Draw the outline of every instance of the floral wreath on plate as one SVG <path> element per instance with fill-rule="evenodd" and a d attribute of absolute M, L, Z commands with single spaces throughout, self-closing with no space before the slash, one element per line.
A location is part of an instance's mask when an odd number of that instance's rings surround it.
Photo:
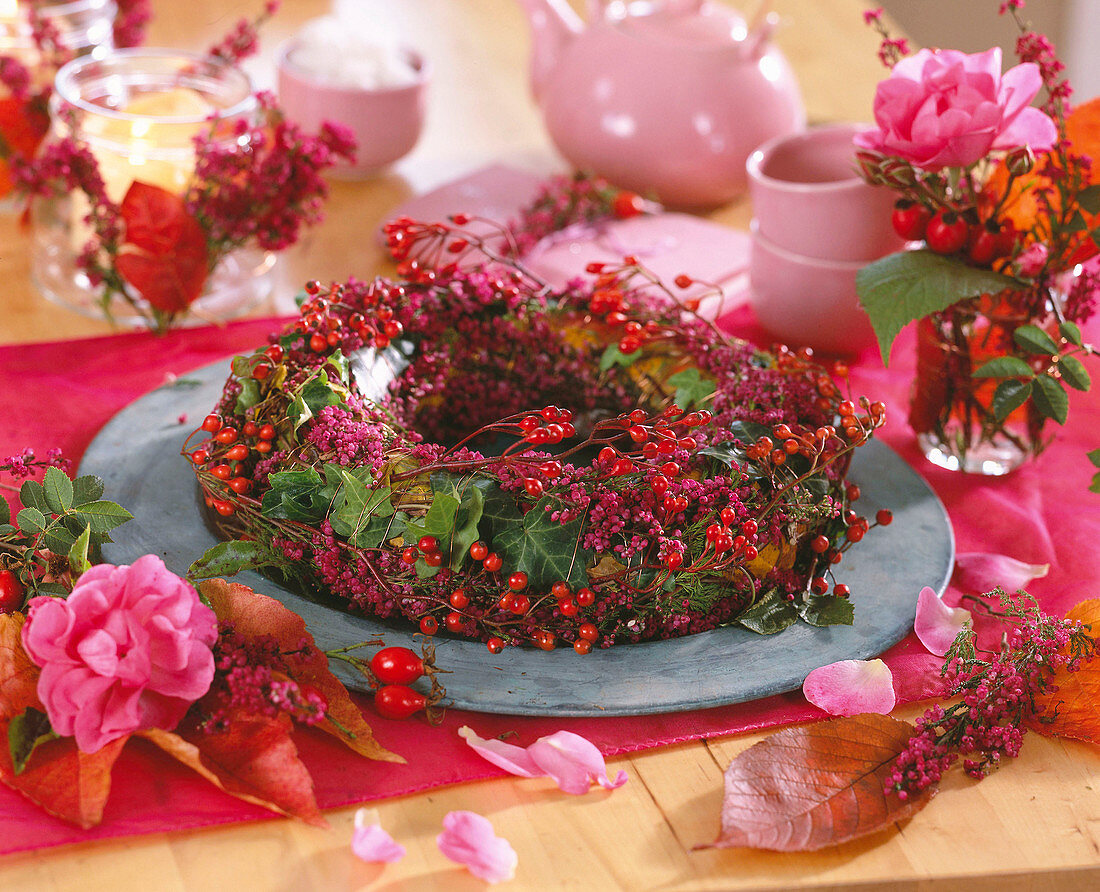
<path fill-rule="evenodd" d="M 850 508 L 859 488 L 844 481 L 852 451 L 885 421 L 883 404 L 851 399 L 809 352 L 761 352 L 690 313 L 634 258 L 588 268 L 594 280 L 554 291 L 514 259 L 514 231 L 478 235 L 463 214 L 443 223 L 394 222 L 386 228 L 400 278 L 327 286 L 309 282 L 301 299 L 301 318 L 249 355 L 237 357 L 217 408 L 184 446 L 219 531 L 229 539 L 201 559 L 197 572 L 214 576 L 259 567 L 304 591 L 332 596 L 347 609 L 483 640 L 492 652 L 524 641 L 549 650 L 562 640 L 581 653 L 621 641 L 676 637 L 734 623 L 768 634 L 801 619 L 818 626 L 853 621 L 847 585 L 830 583 L 832 566 L 873 525 Z M 579 208 L 561 197 L 593 186 L 582 178 L 558 181 L 535 204 Z M 628 203 L 608 194 L 607 212 Z M 679 275 L 679 290 L 697 284 Z"/>

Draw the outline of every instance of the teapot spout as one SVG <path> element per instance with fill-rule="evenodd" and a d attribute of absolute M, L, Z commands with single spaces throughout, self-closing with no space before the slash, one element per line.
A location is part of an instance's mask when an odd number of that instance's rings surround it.
<path fill-rule="evenodd" d="M 536 101 L 540 100 L 542 91 L 551 73 L 557 66 L 566 45 L 584 29 L 580 18 L 569 5 L 567 0 L 517 0 L 527 15 L 532 35 L 532 50 L 530 64 L 530 87 Z"/>

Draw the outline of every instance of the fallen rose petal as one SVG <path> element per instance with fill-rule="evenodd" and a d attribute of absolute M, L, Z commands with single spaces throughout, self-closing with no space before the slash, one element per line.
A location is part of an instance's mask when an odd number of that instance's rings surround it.
<path fill-rule="evenodd" d="M 458 734 L 466 740 L 467 744 L 486 760 L 514 775 L 530 778 L 543 776 L 544 772 L 536 765 L 525 748 L 509 744 L 495 738 L 491 739 L 482 738 L 466 725 L 458 729 Z"/>
<path fill-rule="evenodd" d="M 568 731 L 561 731 L 539 739 L 526 749 L 530 757 L 542 772 L 551 777 L 563 792 L 575 794 L 587 793 L 593 781 L 606 789 L 616 789 L 627 782 L 628 777 L 625 771 L 620 770 L 613 781 L 608 778 L 606 764 L 602 755 L 596 747 L 584 737 Z"/>
<path fill-rule="evenodd" d="M 360 808 L 355 815 L 351 847 L 354 854 L 364 862 L 394 863 L 402 859 L 406 853 L 406 848 L 398 843 L 381 827 L 377 809 Z"/>
<path fill-rule="evenodd" d="M 437 838 L 437 844 L 440 850 L 448 859 L 464 865 L 473 874 L 491 884 L 512 879 L 519 859 L 508 841 L 496 835 L 490 822 L 482 816 L 468 811 L 451 811 L 443 819 L 444 831 Z"/>
<path fill-rule="evenodd" d="M 909 654 L 891 659 L 889 664 L 893 675 L 894 690 L 897 703 L 907 703 L 945 696 L 949 686 L 941 674 L 943 661 L 939 656 L 927 654 Z"/>
<path fill-rule="evenodd" d="M 952 608 L 947 606 L 932 588 L 925 586 L 919 594 L 914 625 L 914 630 L 922 644 L 933 654 L 940 656 L 945 655 L 958 634 L 972 619 L 972 613 L 964 608 Z"/>
<path fill-rule="evenodd" d="M 1009 592 L 1025 588 L 1030 581 L 1047 575 L 1050 565 L 1027 563 L 1005 555 L 992 553 L 975 552 L 956 555 L 952 584 L 969 592 L 984 593 L 999 587 Z"/>
<path fill-rule="evenodd" d="M 851 716 L 868 713 L 887 714 L 894 708 L 896 702 L 892 674 L 888 666 L 880 659 L 867 661 L 847 660 L 833 663 L 813 670 L 804 681 L 803 692 L 809 702 L 832 715 Z"/>

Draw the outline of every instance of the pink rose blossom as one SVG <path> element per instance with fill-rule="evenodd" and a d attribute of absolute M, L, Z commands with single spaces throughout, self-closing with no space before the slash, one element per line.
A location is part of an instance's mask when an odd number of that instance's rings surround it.
<path fill-rule="evenodd" d="M 903 159 L 920 168 L 934 170 L 946 167 L 967 167 L 994 151 L 1029 146 L 1034 152 L 1050 148 L 1057 138 L 1057 126 L 1045 112 L 1029 107 L 1043 83 L 1038 65 L 1023 62 L 1001 75 L 1001 49 L 994 48 L 982 53 L 968 54 L 953 50 L 924 50 L 895 64 L 891 76 L 878 85 L 874 102 L 874 116 L 879 129 L 857 135 L 855 142 L 859 147 Z"/>
<path fill-rule="evenodd" d="M 518 856 L 506 839 L 496 836 L 489 819 L 469 811 L 451 811 L 443 819 L 444 831 L 437 838 L 437 844 L 440 850 L 448 859 L 464 865 L 473 874 L 490 884 L 513 879 L 518 861 Z"/>
<path fill-rule="evenodd" d="M 29 657 L 42 669 L 37 688 L 53 729 L 62 736 L 75 736 L 80 751 L 95 752 L 111 741 L 143 728 L 173 729 L 192 703 L 208 691 L 215 670 L 211 648 L 217 637 L 217 620 L 212 610 L 202 603 L 192 585 L 169 571 L 158 557 L 147 554 L 128 566 L 98 565 L 83 573 L 67 600 L 41 596 L 31 600 L 21 639 Z"/>
<path fill-rule="evenodd" d="M 891 670 L 880 658 L 868 661 L 852 660 L 839 661 L 811 671 L 803 683 L 803 692 L 809 702 L 832 715 L 849 716 L 866 713 L 888 714 L 895 706 L 896 698 Z"/>

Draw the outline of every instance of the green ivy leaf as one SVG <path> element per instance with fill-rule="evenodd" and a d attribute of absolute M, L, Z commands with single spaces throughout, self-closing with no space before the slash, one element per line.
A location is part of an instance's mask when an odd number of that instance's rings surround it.
<path fill-rule="evenodd" d="M 1000 382 L 994 394 L 991 407 L 997 420 L 1003 420 L 1013 411 L 1021 406 L 1031 397 L 1033 386 L 1031 381 L 1020 381 L 1012 379 Z"/>
<path fill-rule="evenodd" d="M 798 620 L 798 614 L 792 602 L 787 601 L 782 593 L 777 589 L 773 589 L 753 604 L 736 619 L 738 623 L 751 631 L 764 635 L 775 634 L 785 629 Z"/>
<path fill-rule="evenodd" d="M 11 516 L 10 509 L 7 499 L 0 495 L 0 528 L 10 525 Z"/>
<path fill-rule="evenodd" d="M 47 502 L 44 488 L 42 484 L 32 480 L 25 480 L 20 488 L 20 500 L 22 505 L 35 508 L 44 514 L 51 513 Z"/>
<path fill-rule="evenodd" d="M 1068 412 L 1068 397 L 1060 381 L 1046 375 L 1040 375 L 1035 380 L 1035 387 L 1033 391 L 1033 400 L 1036 407 L 1043 416 L 1054 420 L 1061 424 L 1065 423 Z"/>
<path fill-rule="evenodd" d="M 599 364 L 599 368 L 601 372 L 607 371 L 613 366 L 619 366 L 626 367 L 630 365 L 642 355 L 642 350 L 640 349 L 629 354 L 623 354 L 619 349 L 617 344 L 612 344 L 605 349 L 601 357 Z"/>
<path fill-rule="evenodd" d="M 241 355 L 236 355 L 231 361 L 231 371 L 234 376 L 240 379 L 245 379 L 251 376 L 251 363 L 248 357 Z"/>
<path fill-rule="evenodd" d="M 1078 205 L 1090 214 L 1095 214 L 1100 213 L 1100 185 L 1095 184 L 1087 187 L 1076 194 L 1075 199 Z"/>
<path fill-rule="evenodd" d="M 1100 468 L 1100 448 L 1087 453 L 1087 457 L 1094 467 Z"/>
<path fill-rule="evenodd" d="M 1089 491 L 1091 492 L 1100 494 L 1100 473 L 1097 473 L 1093 478 L 1089 487 Z"/>
<path fill-rule="evenodd" d="M 231 576 L 246 571 L 285 563 L 264 544 L 254 541 L 230 540 L 213 546 L 191 564 L 186 575 L 192 581 Z"/>
<path fill-rule="evenodd" d="M 1049 334 L 1036 325 L 1022 325 L 1013 332 L 1013 339 L 1020 347 L 1032 354 L 1039 355 L 1052 355 L 1058 353 L 1058 346 Z"/>
<path fill-rule="evenodd" d="M 698 368 L 692 367 L 669 377 L 666 382 L 677 389 L 673 402 L 681 409 L 685 410 L 694 405 L 701 405 L 716 392 L 716 382 L 712 379 L 701 376 Z"/>
<path fill-rule="evenodd" d="M 66 474 L 56 467 L 48 467 L 45 472 L 43 483 L 47 505 L 52 513 L 59 514 L 65 513 L 72 505 L 74 489 L 72 481 Z"/>
<path fill-rule="evenodd" d="M 445 548 L 455 527 L 456 516 L 460 502 L 456 495 L 438 490 L 433 495 L 432 502 L 426 514 L 418 520 L 406 522 L 406 528 L 411 542 L 427 535 L 436 538 L 440 545 L 441 552 Z M 414 567 L 419 578 L 427 578 L 435 576 L 440 567 L 428 567 L 421 556 Z"/>
<path fill-rule="evenodd" d="M 1021 284 L 1015 279 L 985 270 L 979 269 L 925 250 L 895 253 L 861 268 L 856 276 L 856 287 L 861 306 L 867 312 L 876 335 L 884 363 L 888 363 L 891 347 L 897 335 L 906 324 L 935 312 L 941 311 L 961 300 L 987 293 L 996 293 Z"/>
<path fill-rule="evenodd" d="M 21 530 L 28 533 L 41 533 L 46 529 L 47 523 L 44 514 L 38 509 L 34 507 L 28 507 L 20 510 L 16 517 L 16 521 Z"/>
<path fill-rule="evenodd" d="M 98 500 L 81 504 L 72 509 L 74 517 L 90 527 L 93 542 L 110 541 L 107 537 L 111 530 L 132 519 L 133 515 L 124 508 L 113 502 L 105 500 Z"/>
<path fill-rule="evenodd" d="M 404 512 L 399 512 L 387 517 L 377 516 L 371 517 L 368 523 L 356 536 L 352 543 L 356 548 L 368 549 L 379 548 L 384 541 L 389 541 L 405 534 L 408 517 Z"/>
<path fill-rule="evenodd" d="M 261 395 L 260 386 L 254 377 L 247 377 L 240 380 L 241 386 L 241 390 L 237 398 L 235 405 L 235 414 L 242 414 L 257 404 L 261 401 Z"/>
<path fill-rule="evenodd" d="M 1059 334 L 1074 346 L 1082 346 L 1082 334 L 1079 326 L 1072 322 L 1066 321 L 1059 324 Z"/>
<path fill-rule="evenodd" d="M 854 609 L 850 600 L 833 596 L 808 597 L 799 610 L 800 617 L 811 626 L 824 627 L 835 625 L 852 625 L 854 620 Z"/>
<path fill-rule="evenodd" d="M 266 517 L 310 523 L 315 523 L 325 518 L 336 491 L 335 485 L 325 483 L 318 472 L 311 467 L 275 473 L 269 477 L 270 489 L 264 494 L 261 505 L 261 513 Z"/>
<path fill-rule="evenodd" d="M 102 497 L 104 490 L 104 485 L 101 478 L 91 475 L 84 475 L 73 479 L 73 504 L 81 505 L 98 500 Z"/>
<path fill-rule="evenodd" d="M 348 357 L 343 354 L 341 350 L 338 349 L 328 356 L 325 365 L 333 368 L 336 372 L 340 383 L 346 386 L 350 383 L 350 363 Z"/>
<path fill-rule="evenodd" d="M 74 575 L 78 576 L 92 567 L 89 560 L 90 538 L 90 527 L 85 527 L 74 542 L 68 553 L 69 565 Z"/>
<path fill-rule="evenodd" d="M 329 514 L 329 519 L 336 533 L 354 542 L 361 531 L 367 528 L 372 517 L 388 517 L 395 512 L 391 502 L 391 491 L 389 487 L 369 488 L 364 481 L 346 469 L 340 468 L 342 485 L 333 502 L 334 508 Z"/>
<path fill-rule="evenodd" d="M 46 715 L 31 706 L 11 719 L 8 730 L 9 749 L 15 774 L 19 775 L 24 771 L 29 760 L 37 747 L 51 740 L 57 739 L 59 735 L 53 730 Z"/>
<path fill-rule="evenodd" d="M 972 376 L 976 378 L 997 377 L 1022 377 L 1030 379 L 1034 376 L 1034 372 L 1026 362 L 1016 356 L 1000 356 L 988 361 L 973 372 Z"/>
<path fill-rule="evenodd" d="M 469 548 L 479 537 L 478 527 L 484 511 L 485 498 L 481 488 L 475 485 L 468 485 L 462 492 L 461 502 L 456 513 L 455 524 L 449 547 L 448 567 L 456 570 L 460 568 L 467 556 Z"/>
<path fill-rule="evenodd" d="M 593 558 L 592 552 L 579 547 L 578 541 L 582 528 L 583 518 L 579 517 L 562 525 L 552 520 L 546 506 L 554 504 L 549 498 L 544 497 L 524 516 L 522 524 L 512 523 L 493 536 L 493 548 L 504 560 L 504 566 L 512 572 L 521 571 L 527 574 L 529 586 L 536 590 L 547 590 L 555 581 L 566 581 L 575 590 L 589 584 L 586 568 Z"/>
<path fill-rule="evenodd" d="M 1059 366 L 1063 380 L 1072 387 L 1080 391 L 1088 391 L 1091 386 L 1091 378 L 1087 369 L 1076 356 L 1068 355 L 1062 357 Z"/>

